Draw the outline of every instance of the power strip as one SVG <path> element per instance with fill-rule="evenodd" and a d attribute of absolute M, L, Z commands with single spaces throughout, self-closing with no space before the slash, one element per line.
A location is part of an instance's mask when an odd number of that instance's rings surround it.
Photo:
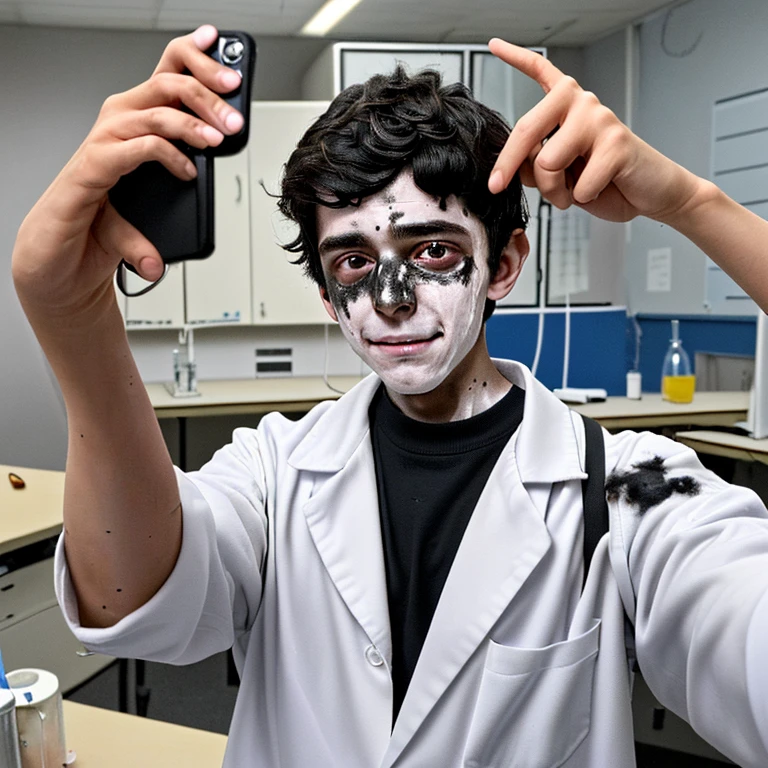
<path fill-rule="evenodd" d="M 605 401 L 607 397 L 607 390 L 599 388 L 567 388 L 553 389 L 554 394 L 564 402 L 585 404 L 585 403 Z"/>

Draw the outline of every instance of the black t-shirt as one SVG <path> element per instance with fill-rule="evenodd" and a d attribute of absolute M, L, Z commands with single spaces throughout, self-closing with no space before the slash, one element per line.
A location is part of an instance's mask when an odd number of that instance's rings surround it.
<path fill-rule="evenodd" d="M 392 672 L 394 693 L 393 724 L 397 716 L 418 659 L 443 587 L 469 520 L 489 476 L 502 450 L 522 420 L 525 391 L 515 386 L 491 408 L 466 420 L 435 424 L 416 421 L 404 415 L 392 402 L 382 386 L 375 395 L 369 410 L 384 552 L 393 653 Z"/>

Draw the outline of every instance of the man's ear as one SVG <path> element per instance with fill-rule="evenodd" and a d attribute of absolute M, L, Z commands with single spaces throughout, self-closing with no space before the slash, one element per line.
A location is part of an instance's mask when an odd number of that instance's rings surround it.
<path fill-rule="evenodd" d="M 495 275 L 490 281 L 487 293 L 487 297 L 492 300 L 497 301 L 507 296 L 514 286 L 518 278 L 530 250 L 529 241 L 523 229 L 517 229 L 512 232 L 509 241 L 501 253 L 500 263 Z"/>
<path fill-rule="evenodd" d="M 328 293 L 327 288 L 323 286 L 319 286 L 319 291 L 321 299 L 328 314 L 334 322 L 338 322 L 338 318 L 335 310 L 333 306 L 330 301 Z"/>

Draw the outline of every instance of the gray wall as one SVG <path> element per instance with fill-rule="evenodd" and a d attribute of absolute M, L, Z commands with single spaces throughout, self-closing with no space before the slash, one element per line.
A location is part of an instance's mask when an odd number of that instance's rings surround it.
<path fill-rule="evenodd" d="M 0 211 L 0 268 L 5 277 L 0 282 L 0 432 L 0 463 L 56 469 L 64 467 L 66 448 L 65 414 L 57 387 L 17 301 L 10 277 L 11 255 L 16 232 L 24 216 L 84 138 L 107 95 L 133 87 L 149 75 L 172 33 L 110 31 L 4 26 L 0 25 L 0 102 L 3 106 L 0 116 Z M 262 99 L 299 99 L 301 75 L 327 41 L 260 38 L 254 97 Z"/>
<path fill-rule="evenodd" d="M 666 22 L 665 51 L 662 42 L 666 15 L 660 15 L 640 28 L 640 68 L 634 127 L 638 134 L 656 148 L 699 175 L 709 178 L 710 170 L 712 109 L 715 100 L 768 86 L 768 48 L 765 43 L 768 26 L 768 4 L 761 0 L 695 0 L 675 10 Z M 705 257 L 698 249 L 675 232 L 647 219 L 632 223 L 631 246 L 627 266 L 631 309 L 641 312 L 692 314 L 704 312 L 705 280 Z M 668 293 L 647 293 L 646 288 L 647 249 L 668 246 L 672 249 L 672 291 Z M 700 35 L 700 41 L 690 53 L 684 53 L 695 44 Z"/>

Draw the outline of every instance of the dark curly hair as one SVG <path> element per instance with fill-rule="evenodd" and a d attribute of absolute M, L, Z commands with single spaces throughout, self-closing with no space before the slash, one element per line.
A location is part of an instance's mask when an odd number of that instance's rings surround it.
<path fill-rule="evenodd" d="M 489 245 L 488 261 L 492 275 L 498 269 L 501 254 L 514 229 L 527 226 L 528 212 L 520 181 L 516 175 L 505 191 L 495 196 L 488 191 L 488 177 L 511 129 L 498 113 L 477 101 L 465 86 L 457 83 L 442 86 L 440 73 L 429 69 L 410 76 L 400 64 L 391 75 L 375 75 L 363 84 L 349 86 L 334 99 L 325 113 L 307 130 L 285 166 L 278 206 L 284 216 L 300 225 L 297 238 L 282 247 L 301 256 L 294 262 L 303 266 L 307 275 L 321 287 L 326 286 L 317 246 L 316 205 L 338 208 L 360 204 L 361 200 L 388 186 L 406 167 L 412 170 L 414 182 L 422 191 L 443 201 L 452 194 L 458 196 L 486 228 Z"/>

